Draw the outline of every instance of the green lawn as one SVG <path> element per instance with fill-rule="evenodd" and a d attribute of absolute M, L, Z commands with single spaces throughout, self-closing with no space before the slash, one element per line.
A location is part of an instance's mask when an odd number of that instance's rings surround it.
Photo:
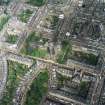
<path fill-rule="evenodd" d="M 43 49 L 33 49 L 32 53 L 30 53 L 30 55 L 43 58 L 43 57 L 47 56 L 47 51 Z"/>
<path fill-rule="evenodd" d="M 62 42 L 62 48 L 60 54 L 58 55 L 57 62 L 63 64 L 66 62 L 68 57 L 71 53 L 72 52 L 72 48 L 71 43 L 67 40 L 63 41 Z"/>
<path fill-rule="evenodd" d="M 25 23 L 27 23 L 27 22 L 32 14 L 33 12 L 28 9 L 23 11 L 21 12 L 23 13 L 19 14 L 19 16 L 20 20 Z"/>
<path fill-rule="evenodd" d="M 52 29 L 55 29 L 58 23 L 59 18 L 57 17 L 59 16 L 52 16 L 52 20 L 51 25 L 52 25 Z"/>
<path fill-rule="evenodd" d="M 70 95 L 76 95 L 74 96 L 79 97 L 85 99 L 87 98 L 88 92 L 91 85 L 91 82 L 83 81 L 81 81 L 80 84 L 75 83 L 75 85 L 78 85 L 75 87 L 76 86 L 72 87 L 74 86 L 69 87 L 71 91 L 72 88 L 74 91 L 75 92 Z M 72 83 L 73 83 L 72 78 L 64 76 L 58 73 L 57 76 L 58 81 L 58 85 L 57 88 L 60 89 L 63 87 L 65 87 L 65 88 L 69 86 L 70 84 L 68 83 L 71 82 Z M 73 91 L 72 90 L 72 92 L 73 92 Z M 68 93 L 69 93 L 69 92 L 68 91 Z M 68 82 L 68 81 L 69 81 L 69 82 Z"/>
<path fill-rule="evenodd" d="M 63 64 L 68 60 L 66 59 L 71 59 L 81 62 L 91 65 L 97 65 L 98 60 L 98 56 L 95 55 L 91 53 L 87 53 L 80 51 L 72 51 L 72 46 L 69 41 L 65 40 L 66 41 L 63 41 L 61 45 L 62 45 L 61 51 L 58 56 L 57 58 L 57 62 Z"/>
<path fill-rule="evenodd" d="M 12 100 L 15 94 L 15 92 L 20 80 L 19 78 L 24 76 L 24 74 L 28 71 L 27 66 L 17 63 L 16 62 L 8 61 L 8 75 L 6 87 L 6 90 L 4 94 L 3 98 L 0 104 L 1 105 L 12 105 Z"/>
<path fill-rule="evenodd" d="M 7 22 L 9 18 L 9 16 L 8 16 L 4 14 L 5 15 L 1 15 L 0 18 L 0 32 L 3 28 L 3 27 Z"/>
<path fill-rule="evenodd" d="M 26 0 L 27 2 L 28 3 L 35 6 L 40 6 L 44 5 L 46 0 Z"/>
<path fill-rule="evenodd" d="M 47 71 L 45 72 L 40 73 L 36 79 L 34 80 L 33 81 L 32 85 L 31 86 L 29 91 L 28 91 L 26 100 L 25 105 L 39 105 L 42 99 L 42 97 L 46 95 L 48 88 L 48 83 L 47 85 L 48 81 L 48 72 Z"/>
<path fill-rule="evenodd" d="M 79 90 L 78 95 L 79 96 L 85 99 L 87 98 L 88 93 L 90 86 L 90 82 L 82 81 L 81 81 L 79 85 L 79 87 L 78 92 Z"/>
<path fill-rule="evenodd" d="M 35 48 L 30 45 L 33 43 L 35 43 L 35 45 L 39 44 L 44 45 L 45 44 L 47 40 L 42 38 L 41 37 L 39 34 L 32 32 L 34 33 L 31 33 L 27 39 L 25 45 L 24 43 L 24 47 L 21 49 L 21 53 L 27 55 L 38 57 L 39 57 L 43 58 L 47 56 L 48 52 L 47 53 L 47 49 L 37 47 Z M 40 42 L 40 40 L 41 40 L 41 41 Z"/>
<path fill-rule="evenodd" d="M 58 88 L 60 88 L 64 86 L 66 82 L 67 81 L 71 81 L 71 78 L 69 77 L 64 76 L 58 73 L 57 76 L 58 81 L 57 85 L 58 83 Z"/>
<path fill-rule="evenodd" d="M 18 36 L 14 35 L 9 35 L 6 41 L 7 42 L 11 44 L 15 44 L 17 40 Z"/>
<path fill-rule="evenodd" d="M 45 21 L 45 28 L 47 25 L 48 27 L 50 23 L 51 30 L 52 28 L 53 30 L 56 29 L 59 19 L 58 16 L 54 15 L 51 15 L 51 14 L 47 16 L 46 17 L 44 21 Z"/>
<path fill-rule="evenodd" d="M 0 2 L 0 6 L 2 4 L 4 4 L 8 5 L 11 0 L 3 0 Z"/>
<path fill-rule="evenodd" d="M 71 57 L 72 59 L 77 60 L 81 62 L 82 62 L 92 65 L 97 65 L 98 60 L 98 56 L 95 55 L 91 53 L 87 53 L 77 51 L 73 52 L 73 53 Z"/>

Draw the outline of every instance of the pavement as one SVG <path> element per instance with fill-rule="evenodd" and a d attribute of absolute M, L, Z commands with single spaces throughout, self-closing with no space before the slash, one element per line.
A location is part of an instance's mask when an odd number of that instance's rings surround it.
<path fill-rule="evenodd" d="M 4 56 L 0 54 L 0 100 L 2 98 L 3 94 L 4 90 L 5 92 L 5 87 L 7 78 L 7 74 L 8 70 L 7 65 L 7 61 L 5 57 L 2 57 Z"/>

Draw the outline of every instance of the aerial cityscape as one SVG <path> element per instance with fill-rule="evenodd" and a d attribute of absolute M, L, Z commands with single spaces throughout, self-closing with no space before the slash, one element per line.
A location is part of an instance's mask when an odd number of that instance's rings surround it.
<path fill-rule="evenodd" d="M 0 0 L 0 105 L 105 105 L 105 0 Z"/>

